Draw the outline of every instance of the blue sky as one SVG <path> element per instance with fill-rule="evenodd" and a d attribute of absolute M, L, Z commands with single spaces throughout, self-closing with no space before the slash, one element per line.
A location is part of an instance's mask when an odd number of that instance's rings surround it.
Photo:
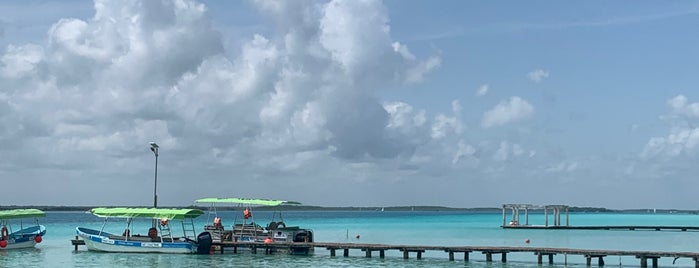
<path fill-rule="evenodd" d="M 506 203 L 557 204 L 619 208 L 667 208 L 696 209 L 693 190 L 699 185 L 699 75 L 699 35 L 693 33 L 699 24 L 699 5 L 694 1 L 657 2 L 653 1 L 322 1 L 99 1 L 4 1 L 0 6 L 0 174 L 8 187 L 37 184 L 38 197 L 9 192 L 8 204 L 142 205 L 152 201 L 153 156 L 146 145 L 152 140 L 161 145 L 159 199 L 164 205 L 187 205 L 197 198 L 229 196 L 296 200 L 306 204 L 349 206 L 434 205 L 461 207 L 491 207 Z"/>

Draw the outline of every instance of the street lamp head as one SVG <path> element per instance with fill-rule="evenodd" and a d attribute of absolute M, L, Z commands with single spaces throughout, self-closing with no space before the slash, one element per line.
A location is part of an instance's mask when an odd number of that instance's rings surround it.
<path fill-rule="evenodd" d="M 151 149 L 156 149 L 160 147 L 154 142 L 150 142 L 149 144 L 151 145 Z"/>

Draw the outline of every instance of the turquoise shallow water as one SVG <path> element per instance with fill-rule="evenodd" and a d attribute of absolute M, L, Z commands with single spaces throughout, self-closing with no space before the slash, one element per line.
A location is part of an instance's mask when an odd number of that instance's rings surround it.
<path fill-rule="evenodd" d="M 496 246 L 559 247 L 589 249 L 671 251 L 699 252 L 699 232 L 661 231 L 550 230 L 521 230 L 501 229 L 502 217 L 500 213 L 430 212 L 342 212 L 292 211 L 282 215 L 289 226 L 296 225 L 313 229 L 316 241 L 398 244 L 409 245 Z M 456 262 L 449 262 L 446 252 L 426 252 L 421 260 L 417 260 L 413 253 L 408 261 L 403 259 L 400 251 L 387 251 L 385 259 L 364 257 L 364 251 L 350 250 L 350 257 L 330 257 L 327 250 L 318 247 L 312 256 L 259 255 L 245 254 L 205 255 L 137 254 L 104 253 L 88 252 L 84 247 L 75 253 L 69 239 L 74 239 L 76 226 L 100 228 L 103 222 L 100 218 L 81 212 L 48 212 L 46 217 L 40 220 L 48 229 L 43 242 L 34 249 L 5 251 L 0 251 L 0 267 L 123 267 L 127 266 L 148 267 L 299 267 L 520 267 L 538 267 L 535 256 L 530 253 L 510 253 L 506 264 L 499 263 L 499 255 L 494 256 L 495 262 L 486 264 L 484 255 L 475 252 L 470 255 L 471 262 L 464 262 L 461 254 L 456 254 Z M 699 215 L 681 214 L 618 214 L 574 213 L 570 215 L 571 225 L 658 225 L 699 226 Z M 581 256 L 558 256 L 554 258 L 555 267 L 567 266 L 584 267 L 585 259 Z M 607 266 L 638 267 L 640 263 L 636 258 L 611 256 L 605 259 Z M 674 265 L 671 258 L 660 258 L 660 267 L 694 267 L 694 262 L 688 259 L 679 259 Z M 219 212 L 225 225 L 229 227 L 240 212 Z M 272 217 L 272 212 L 255 212 L 256 221 L 264 226 Z M 117 232 L 123 229 L 124 221 L 114 220 L 108 224 L 106 230 Z M 531 214 L 529 218 L 530 224 L 544 224 L 543 214 Z M 145 233 L 151 223 L 144 221 L 137 224 L 134 233 Z M 198 233 L 209 218 L 205 215 L 197 219 L 196 224 Z M 530 240 L 530 244 L 525 243 L 526 238 Z M 354 238 L 358 233 L 361 239 Z"/>

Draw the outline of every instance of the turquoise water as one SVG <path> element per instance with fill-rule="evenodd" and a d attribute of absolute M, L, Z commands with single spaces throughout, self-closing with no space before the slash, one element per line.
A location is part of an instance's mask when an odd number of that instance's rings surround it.
<path fill-rule="evenodd" d="M 567 248 L 699 252 L 699 232 L 663 231 L 547 230 L 523 230 L 501 229 L 502 215 L 497 213 L 435 212 L 342 212 L 292 211 L 283 213 L 283 217 L 288 226 L 296 225 L 313 229 L 316 242 L 345 242 L 417 245 L 562 247 Z M 83 246 L 76 253 L 69 241 L 75 237 L 75 226 L 83 226 L 100 229 L 103 222 L 100 218 L 81 212 L 47 212 L 47 217 L 39 220 L 48 228 L 43 242 L 33 249 L 5 251 L 0 251 L 0 267 L 122 267 L 126 266 L 147 267 L 226 267 L 230 266 L 247 267 L 253 266 L 262 267 L 451 267 L 538 267 L 535 256 L 531 253 L 510 253 L 506 264 L 499 263 L 499 255 L 494 255 L 494 263 L 486 263 L 483 255 L 477 252 L 471 253 L 469 262 L 464 262 L 462 254 L 457 254 L 454 262 L 449 261 L 446 252 L 426 252 L 420 261 L 412 253 L 409 260 L 402 259 L 402 253 L 398 251 L 387 251 L 385 259 L 364 257 L 364 251 L 350 250 L 350 257 L 330 257 L 328 251 L 318 247 L 312 256 L 303 256 L 236 254 L 214 255 L 128 254 L 87 252 Z M 570 215 L 571 225 L 656 225 L 699 226 L 699 215 L 681 214 L 580 214 L 574 213 Z M 585 266 L 585 258 L 576 255 L 564 256 L 556 255 L 554 259 L 554 267 L 570 266 L 575 267 Z M 607 266 L 639 267 L 639 261 L 632 257 L 609 256 L 605 258 Z M 694 262 L 688 259 L 679 259 L 674 265 L 671 258 L 660 258 L 660 267 L 694 267 Z M 231 225 L 240 212 L 219 212 L 225 226 Z M 255 218 L 259 224 L 264 225 L 272 218 L 272 212 L 255 212 Z M 105 230 L 119 233 L 125 225 L 125 221 L 110 221 Z M 138 222 L 132 233 L 145 233 L 151 223 L 147 221 Z M 530 224 L 544 224 L 543 214 L 531 214 L 529 218 Z M 197 232 L 210 218 L 205 215 L 196 220 Z M 530 244 L 525 243 L 526 238 L 530 240 Z M 354 238 L 359 233 L 360 239 Z"/>

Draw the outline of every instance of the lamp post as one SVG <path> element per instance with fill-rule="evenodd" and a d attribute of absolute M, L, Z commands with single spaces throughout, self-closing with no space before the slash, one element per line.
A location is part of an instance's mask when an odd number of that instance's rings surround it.
<path fill-rule="evenodd" d="M 154 153 L 155 157 L 155 165 L 154 186 L 154 203 L 153 207 L 157 209 L 157 167 L 159 152 L 159 146 L 154 142 L 150 142 L 150 150 Z M 156 220 L 154 219 L 152 224 L 154 228 L 156 225 Z"/>
<path fill-rule="evenodd" d="M 157 209 L 157 168 L 159 152 L 158 153 L 159 147 L 155 142 L 150 142 L 150 150 L 154 153 L 155 157 L 155 166 L 154 185 L 154 203 L 153 207 Z"/>

